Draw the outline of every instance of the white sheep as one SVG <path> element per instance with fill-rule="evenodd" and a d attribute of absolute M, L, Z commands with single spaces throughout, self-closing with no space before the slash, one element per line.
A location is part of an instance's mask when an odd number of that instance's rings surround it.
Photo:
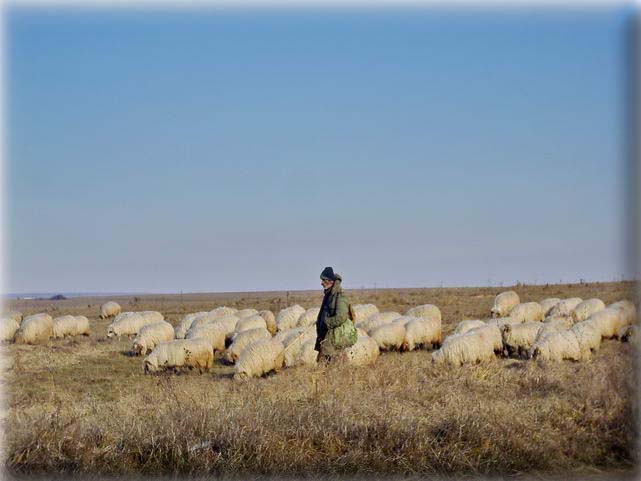
<path fill-rule="evenodd" d="M 568 330 L 551 332 L 534 343 L 531 349 L 533 359 L 538 359 L 555 361 L 570 360 L 578 361 L 582 359 L 581 350 L 576 335 L 572 332 Z"/>
<path fill-rule="evenodd" d="M 601 310 L 605 309 L 605 305 L 603 301 L 597 298 L 591 298 L 593 299 L 588 299 L 581 302 L 571 311 L 571 317 L 575 323 L 581 322 L 585 320 L 593 314 Z"/>
<path fill-rule="evenodd" d="M 407 316 L 419 317 L 431 321 L 436 321 L 441 322 L 442 318 L 440 309 L 436 306 L 431 304 L 424 304 L 408 309 L 406 313 Z"/>
<path fill-rule="evenodd" d="M 258 310 L 251 308 L 246 308 L 248 309 L 243 309 L 238 311 L 234 314 L 241 319 L 245 318 L 246 317 L 254 316 L 259 314 Z"/>
<path fill-rule="evenodd" d="M 569 330 L 574 334 L 577 340 L 581 354 L 581 358 L 585 360 L 589 359 L 592 352 L 596 352 L 599 348 L 601 343 L 601 333 L 599 328 L 594 321 L 586 320 L 587 321 L 582 321 L 575 324 Z"/>
<path fill-rule="evenodd" d="M 318 362 L 318 351 L 315 350 L 315 339 L 312 339 L 305 342 L 301 347 L 298 354 L 295 364 L 296 365 L 315 366 Z"/>
<path fill-rule="evenodd" d="M 23 318 L 23 314 L 19 311 L 15 310 L 12 310 L 8 312 L 2 317 L 6 318 L 10 318 L 13 319 L 19 324 L 22 322 Z"/>
<path fill-rule="evenodd" d="M 233 317 L 238 320 L 237 314 L 229 315 L 222 315 L 218 313 L 207 312 L 205 313 L 194 317 L 190 326 L 189 329 L 201 326 L 202 325 L 214 322 L 224 318 Z"/>
<path fill-rule="evenodd" d="M 364 321 L 360 321 L 356 327 L 359 327 L 368 333 L 370 333 L 375 329 L 379 327 L 390 323 L 402 316 L 397 312 L 380 312 L 375 314 L 374 314 Z"/>
<path fill-rule="evenodd" d="M 47 314 L 42 313 L 40 314 L 32 315 L 24 319 L 15 335 L 15 342 L 19 344 L 33 344 L 45 342 L 53 336 L 53 320 L 51 316 Z"/>
<path fill-rule="evenodd" d="M 223 325 L 215 323 L 211 323 L 188 329 L 188 330 L 185 336 L 186 339 L 205 339 L 209 344 L 214 352 L 225 352 L 226 331 Z"/>
<path fill-rule="evenodd" d="M 548 316 L 549 313 L 552 308 L 558 304 L 561 300 L 560 298 L 546 298 L 538 302 L 541 306 L 543 313 L 544 317 Z"/>
<path fill-rule="evenodd" d="M 484 326 L 487 324 L 480 320 L 465 320 L 460 322 L 459 322 L 454 330 L 453 335 L 461 335 L 475 328 Z"/>
<path fill-rule="evenodd" d="M 546 335 L 553 332 L 558 332 L 562 331 L 567 330 L 574 324 L 571 318 L 567 316 L 549 316 L 543 322 L 532 345 L 536 344 L 536 342 L 543 338 Z M 528 358 L 533 356 L 532 348 L 531 347 L 528 353 Z"/>
<path fill-rule="evenodd" d="M 581 298 L 576 297 L 572 298 L 564 299 L 558 303 L 549 311 L 548 316 L 571 316 L 571 312 L 575 309 L 577 305 L 584 300 Z"/>
<path fill-rule="evenodd" d="M 307 327 L 290 329 L 288 334 L 282 338 L 282 342 L 285 347 L 284 356 L 284 363 L 285 367 L 295 366 L 300 350 L 305 342 L 316 339 L 316 331 L 315 326 L 309 326 Z"/>
<path fill-rule="evenodd" d="M 535 302 L 527 302 L 525 303 L 521 303 L 515 306 L 511 311 L 509 317 L 510 317 L 523 323 L 526 322 L 536 321 L 540 322 L 543 321 L 544 317 L 542 308 L 539 303 Z"/>
<path fill-rule="evenodd" d="M 313 308 L 308 309 L 299 316 L 296 326 L 299 327 L 306 327 L 316 323 L 320 310 L 317 306 Z"/>
<path fill-rule="evenodd" d="M 211 345 L 204 339 L 181 339 L 162 342 L 157 345 L 149 355 L 143 361 L 144 373 L 151 373 L 167 369 L 175 369 L 185 367 L 190 368 L 198 368 L 201 374 L 203 370 L 209 370 L 213 363 L 214 357 L 213 351 Z"/>
<path fill-rule="evenodd" d="M 544 323 L 533 321 L 511 325 L 511 324 L 504 325 L 501 329 L 503 346 L 507 352 L 508 356 L 512 356 L 527 357 L 529 350 L 534 343 L 539 332 Z"/>
<path fill-rule="evenodd" d="M 149 323 L 154 323 L 159 322 L 164 320 L 164 315 L 157 311 L 139 311 L 138 314 L 143 317 L 143 319 Z"/>
<path fill-rule="evenodd" d="M 143 326 L 159 322 L 156 316 L 147 315 L 144 317 L 138 313 L 128 313 L 128 315 L 120 317 L 118 315 L 115 320 L 107 327 L 107 337 L 110 338 L 124 336 L 135 336 Z"/>
<path fill-rule="evenodd" d="M 113 301 L 109 301 L 101 305 L 99 318 L 104 319 L 116 316 L 121 313 L 121 306 L 117 303 Z"/>
<path fill-rule="evenodd" d="M 290 329 L 296 326 L 298 320 L 300 316 L 306 310 L 298 304 L 280 310 L 276 316 L 276 321 L 277 331 L 282 331 Z"/>
<path fill-rule="evenodd" d="M 465 363 L 473 363 L 492 360 L 495 357 L 494 352 L 494 345 L 486 338 L 480 335 L 468 332 L 462 335 L 456 335 L 446 338 L 441 348 L 433 352 L 431 357 L 433 362 L 438 364 L 445 363 L 455 366 L 459 366 Z M 476 328 L 480 330 L 485 328 Z"/>
<path fill-rule="evenodd" d="M 233 363 L 238 360 L 244 348 L 254 341 L 261 339 L 271 338 L 271 335 L 264 326 L 241 331 L 235 334 L 232 342 L 225 352 L 225 359 L 229 362 Z"/>
<path fill-rule="evenodd" d="M 252 377 L 259 377 L 271 371 L 278 371 L 282 368 L 284 361 L 284 351 L 285 347 L 283 343 L 274 338 L 262 339 L 251 343 L 244 349 L 235 365 L 235 369 L 234 380 L 240 380 Z"/>
<path fill-rule="evenodd" d="M 273 313 L 269 310 L 260 310 L 259 314 L 265 321 L 267 329 L 273 337 L 277 331 L 275 317 Z"/>
<path fill-rule="evenodd" d="M 76 336 L 80 335 L 89 336 L 90 332 L 89 322 L 86 316 L 77 316 L 67 315 L 53 319 L 53 338 L 62 338 L 68 336 Z"/>
<path fill-rule="evenodd" d="M 503 346 L 501 330 L 498 326 L 489 325 L 485 325 L 473 329 L 469 331 L 463 335 L 474 335 L 480 338 L 484 342 L 488 343 L 492 347 L 494 354 L 499 354 L 503 352 Z"/>
<path fill-rule="evenodd" d="M 607 307 L 607 308 L 599 311 L 591 315 L 587 320 L 593 322 L 598 328 L 603 339 L 607 339 L 614 338 L 617 334 L 618 330 L 623 326 L 629 324 L 624 317 L 623 313 L 620 309 Z"/>
<path fill-rule="evenodd" d="M 358 336 L 357 341 L 355 344 L 343 350 L 342 357 L 347 364 L 358 366 L 365 366 L 374 363 L 380 354 L 378 343 L 372 338 L 368 336 Z"/>
<path fill-rule="evenodd" d="M 402 350 L 411 351 L 420 346 L 440 347 L 442 339 L 441 324 L 440 320 L 427 320 L 422 318 L 411 320 L 404 325 L 405 329 L 405 335 L 402 346 Z"/>
<path fill-rule="evenodd" d="M 235 332 L 238 333 L 249 330 L 258 328 L 262 328 L 267 329 L 267 325 L 264 318 L 257 314 L 242 318 L 238 321 L 235 327 Z"/>
<path fill-rule="evenodd" d="M 379 309 L 373 304 L 353 304 L 352 307 L 352 311 L 354 315 L 354 323 L 356 324 L 362 321 L 366 320 L 371 316 L 378 313 Z"/>
<path fill-rule="evenodd" d="M 236 331 L 236 327 L 240 319 L 235 315 L 226 315 L 206 324 L 211 324 L 219 326 L 225 333 L 226 339 L 229 341 Z"/>
<path fill-rule="evenodd" d="M 0 319 L 0 342 L 12 342 L 14 339 L 16 333 L 20 326 L 18 320 L 17 322 L 14 318 L 6 317 Z"/>
<path fill-rule="evenodd" d="M 636 323 L 637 319 L 637 313 L 635 304 L 627 300 L 622 300 L 609 305 L 608 308 L 613 308 L 617 309 L 621 311 L 623 320 L 627 324 L 631 324 Z"/>
<path fill-rule="evenodd" d="M 238 310 L 238 309 L 230 307 L 225 306 L 221 306 L 215 308 L 208 312 L 218 315 L 220 317 L 237 314 Z"/>
<path fill-rule="evenodd" d="M 175 334 L 173 326 L 169 323 L 165 321 L 161 321 L 156 323 L 145 325 L 139 331 L 132 344 L 132 353 L 136 355 L 145 355 L 152 351 L 159 343 L 172 340 L 174 339 Z"/>
<path fill-rule="evenodd" d="M 391 324 L 399 324 L 403 326 L 406 326 L 409 322 L 417 320 L 424 320 L 423 318 L 407 315 L 403 315 L 391 321 Z"/>
<path fill-rule="evenodd" d="M 403 343 L 405 338 L 405 327 L 399 323 L 390 323 L 378 327 L 372 330 L 370 337 L 375 340 L 380 350 L 384 351 L 393 350 L 399 350 L 403 347 Z"/>
<path fill-rule="evenodd" d="M 200 312 L 186 314 L 181 320 L 178 325 L 175 329 L 175 337 L 178 339 L 184 339 L 187 332 L 191 327 L 193 322 L 195 318 L 201 317 L 209 313 L 201 310 Z"/>
<path fill-rule="evenodd" d="M 506 317 L 514 307 L 520 303 L 520 299 L 518 295 L 515 291 L 507 291 L 498 294 L 495 298 L 493 306 L 491 309 L 491 313 L 492 317 Z"/>

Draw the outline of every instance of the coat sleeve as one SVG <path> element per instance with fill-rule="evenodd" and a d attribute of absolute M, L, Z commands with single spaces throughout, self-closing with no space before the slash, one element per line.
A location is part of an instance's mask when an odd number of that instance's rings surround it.
<path fill-rule="evenodd" d="M 347 299 L 343 295 L 339 295 L 337 300 L 336 315 L 332 316 L 326 316 L 325 321 L 327 328 L 332 329 L 338 327 L 342 324 L 349 319 L 348 304 Z"/>

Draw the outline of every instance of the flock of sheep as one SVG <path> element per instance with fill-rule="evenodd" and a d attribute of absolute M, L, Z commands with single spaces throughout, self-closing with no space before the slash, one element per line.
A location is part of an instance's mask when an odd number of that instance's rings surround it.
<path fill-rule="evenodd" d="M 550 298 L 537 302 L 522 302 L 513 290 L 497 295 L 488 320 L 466 320 L 459 323 L 449 337 L 442 339 L 441 312 L 437 306 L 427 304 L 411 308 L 403 315 L 397 312 L 380 312 L 374 304 L 352 305 L 358 336 L 357 343 L 342 352 L 342 361 L 354 365 L 368 365 L 375 361 L 381 351 L 409 351 L 419 348 L 435 349 L 432 353 L 432 362 L 456 365 L 490 360 L 497 355 L 552 360 L 585 360 L 599 348 L 602 339 L 613 338 L 629 340 L 636 336 L 636 306 L 626 299 L 607 306 L 599 299 L 566 299 Z M 143 367 L 145 373 L 180 368 L 211 369 L 217 352 L 234 365 L 235 379 L 258 376 L 287 367 L 317 364 L 317 353 L 315 349 L 317 308 L 305 309 L 298 305 L 287 307 L 274 315 L 271 311 L 225 307 L 185 315 L 175 328 L 158 311 L 123 312 L 116 302 L 108 302 L 101 306 L 100 318 L 114 318 L 107 328 L 107 338 L 126 336 L 133 338 L 131 350 L 134 355 L 144 356 Z M 13 310 L 0 320 L 0 341 L 33 344 L 68 336 L 89 335 L 89 322 L 86 317 L 68 315 L 55 318 L 43 313 L 23 318 L 21 313 Z"/>

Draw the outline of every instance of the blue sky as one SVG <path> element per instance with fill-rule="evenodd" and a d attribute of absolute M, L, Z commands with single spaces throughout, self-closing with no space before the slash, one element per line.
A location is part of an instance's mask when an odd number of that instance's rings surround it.
<path fill-rule="evenodd" d="M 608 280 L 631 274 L 625 262 L 623 200 L 626 185 L 624 157 L 624 27 L 630 12 L 618 8 L 583 11 L 318 10 L 179 11 L 13 10 L 8 15 L 8 248 L 9 266 L 5 283 L 9 292 L 58 291 L 173 292 L 318 288 L 318 276 L 324 265 L 333 265 L 349 287 L 380 286 L 394 287 L 573 281 L 581 278 Z"/>

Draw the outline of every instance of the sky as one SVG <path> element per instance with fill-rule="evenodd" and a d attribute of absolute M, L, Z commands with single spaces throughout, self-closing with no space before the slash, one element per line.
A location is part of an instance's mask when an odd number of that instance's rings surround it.
<path fill-rule="evenodd" d="M 327 265 L 343 275 L 346 288 L 492 285 L 618 279 L 633 275 L 626 257 L 624 195 L 629 184 L 624 156 L 626 58 L 624 31 L 631 12 L 615 6 L 596 10 L 447 10 L 443 9 L 285 10 L 78 10 L 10 8 L 7 18 L 7 95 L 6 232 L 6 292 L 205 292 L 320 288 L 319 273 Z"/>

